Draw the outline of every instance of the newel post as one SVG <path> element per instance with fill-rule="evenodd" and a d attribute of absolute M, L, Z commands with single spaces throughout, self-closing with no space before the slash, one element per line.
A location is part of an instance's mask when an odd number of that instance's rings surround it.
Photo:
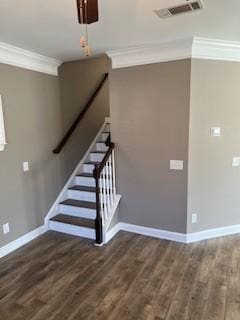
<path fill-rule="evenodd" d="M 95 170 L 94 168 L 93 174 L 95 179 L 96 189 L 96 217 L 95 221 L 96 239 L 96 243 L 97 245 L 101 245 L 103 242 L 103 230 L 101 213 L 100 206 L 100 199 L 99 180 L 99 175 L 97 166 L 95 164 Z"/>

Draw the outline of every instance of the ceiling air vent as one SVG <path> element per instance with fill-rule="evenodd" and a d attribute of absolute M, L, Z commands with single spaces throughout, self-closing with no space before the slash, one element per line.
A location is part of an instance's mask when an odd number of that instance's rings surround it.
<path fill-rule="evenodd" d="M 203 4 L 201 0 L 197 0 L 199 1 L 187 1 L 187 3 L 184 3 L 180 5 L 174 7 L 166 8 L 158 10 L 154 10 L 154 11 L 160 19 L 161 18 L 166 18 L 173 17 L 173 16 L 185 13 L 191 13 L 198 10 L 203 9 Z"/>

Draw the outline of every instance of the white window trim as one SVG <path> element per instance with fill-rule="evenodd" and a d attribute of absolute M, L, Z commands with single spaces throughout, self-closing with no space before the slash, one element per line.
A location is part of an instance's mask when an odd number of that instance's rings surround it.
<path fill-rule="evenodd" d="M 0 96 L 0 151 L 4 151 L 5 145 L 7 144 L 6 139 L 5 130 L 3 114 L 2 101 L 1 94 Z"/>

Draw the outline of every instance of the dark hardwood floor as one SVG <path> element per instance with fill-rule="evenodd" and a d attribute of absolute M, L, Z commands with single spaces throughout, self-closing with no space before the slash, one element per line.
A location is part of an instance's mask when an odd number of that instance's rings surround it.
<path fill-rule="evenodd" d="M 183 319 L 194 320 L 240 320 L 240 236 L 233 236 L 215 239 L 194 244 L 187 245 L 121 232 L 111 241 L 109 245 L 101 248 L 95 247 L 92 241 L 50 232 L 0 261 L 0 320 L 107 320 L 146 320 L 179 320 Z"/>

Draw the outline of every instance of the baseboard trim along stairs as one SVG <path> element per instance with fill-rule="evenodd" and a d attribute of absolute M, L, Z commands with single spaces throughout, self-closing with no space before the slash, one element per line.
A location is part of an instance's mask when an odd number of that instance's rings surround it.
<path fill-rule="evenodd" d="M 121 196 L 116 194 L 115 172 L 114 151 L 114 144 L 111 143 L 110 128 L 110 119 L 106 118 L 105 122 L 91 145 L 66 184 L 47 215 L 45 219 L 45 223 L 50 230 L 87 238 L 92 239 L 96 239 L 98 235 L 103 241 L 98 240 L 98 244 L 104 243 L 106 237 L 106 233 L 110 225 L 118 206 Z M 102 229 L 98 233 L 99 223 L 98 219 L 102 225 Z M 96 172 L 98 172 L 99 176 L 96 183 Z M 101 216 L 99 220 L 99 211 L 101 211 Z M 96 171 L 101 167 L 100 172 Z"/>

